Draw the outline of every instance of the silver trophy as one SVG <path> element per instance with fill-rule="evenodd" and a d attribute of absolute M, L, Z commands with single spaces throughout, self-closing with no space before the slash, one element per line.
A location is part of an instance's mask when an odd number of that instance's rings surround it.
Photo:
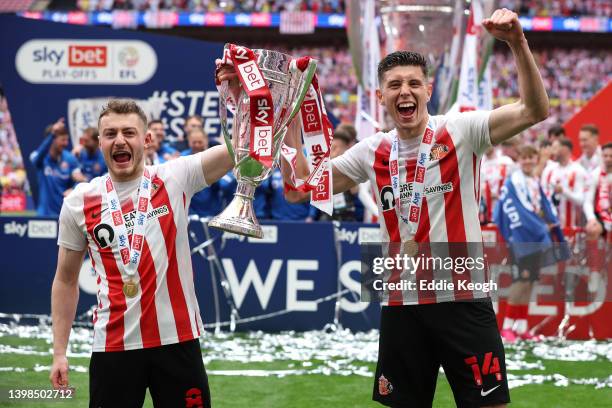
<path fill-rule="evenodd" d="M 233 199 L 223 212 L 215 217 L 209 222 L 209 226 L 226 231 L 257 238 L 263 238 L 263 231 L 257 220 L 253 206 L 253 198 L 256 187 L 271 174 L 274 167 L 278 167 L 281 153 L 281 147 L 289 125 L 299 110 L 311 84 L 316 68 L 316 61 L 311 60 L 303 71 L 297 68 L 293 57 L 276 51 L 258 49 L 253 51 L 257 57 L 257 64 L 270 90 L 272 98 L 274 119 L 272 152 L 274 165 L 269 169 L 250 156 L 249 151 L 251 119 L 249 97 L 243 88 L 235 102 L 227 80 L 219 85 L 221 128 L 229 151 L 235 162 L 234 172 L 238 185 Z M 226 111 L 228 102 L 235 103 L 231 140 Z M 225 44 L 225 50 L 229 49 L 230 44 Z"/>

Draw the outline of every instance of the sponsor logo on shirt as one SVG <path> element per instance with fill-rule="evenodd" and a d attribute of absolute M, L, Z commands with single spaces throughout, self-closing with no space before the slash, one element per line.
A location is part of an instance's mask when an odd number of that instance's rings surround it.
<path fill-rule="evenodd" d="M 448 193 L 453 191 L 453 186 L 452 182 L 443 183 L 431 186 L 426 186 L 424 189 L 424 196 L 434 196 L 440 194 Z M 412 201 L 412 193 L 413 187 L 412 183 L 405 183 L 400 185 L 400 196 L 402 201 Z"/>

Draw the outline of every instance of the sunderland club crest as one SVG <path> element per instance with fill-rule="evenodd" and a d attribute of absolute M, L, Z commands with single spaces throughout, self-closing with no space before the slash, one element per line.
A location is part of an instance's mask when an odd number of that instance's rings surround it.
<path fill-rule="evenodd" d="M 441 159 L 448 154 L 449 150 L 448 146 L 441 144 L 436 143 L 432 146 L 429 159 L 430 161 L 439 160 Z"/>
<path fill-rule="evenodd" d="M 391 383 L 385 378 L 383 374 L 382 373 L 378 380 L 378 390 L 379 394 L 383 396 L 388 395 L 393 391 L 393 387 Z"/>

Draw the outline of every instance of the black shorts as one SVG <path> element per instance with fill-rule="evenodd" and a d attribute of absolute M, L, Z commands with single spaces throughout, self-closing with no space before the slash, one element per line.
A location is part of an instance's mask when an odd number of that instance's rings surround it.
<path fill-rule="evenodd" d="M 494 312 L 490 301 L 448 302 L 436 304 L 407 306 L 387 306 L 382 308 L 379 345 L 379 354 L 373 393 L 374 400 L 391 407 L 432 407 L 439 368 L 442 366 L 452 389 L 457 407 L 476 407 L 506 403 L 510 402 L 505 363 L 505 355 Z"/>
<path fill-rule="evenodd" d="M 200 349 L 199 340 L 195 340 L 152 348 L 114 352 L 93 352 L 90 362 L 90 408 L 139 408 L 143 405 L 148 387 L 155 407 L 174 408 L 182 407 L 195 408 L 211 408 L 209 387 Z"/>
<path fill-rule="evenodd" d="M 541 252 L 535 252 L 517 260 L 513 252 L 512 255 L 513 264 L 512 271 L 512 282 L 535 282 L 539 280 L 542 260 L 545 255 Z"/>

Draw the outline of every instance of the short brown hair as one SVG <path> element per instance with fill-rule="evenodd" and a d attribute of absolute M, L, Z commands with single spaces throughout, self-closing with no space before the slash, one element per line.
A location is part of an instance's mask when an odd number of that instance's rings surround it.
<path fill-rule="evenodd" d="M 559 139 L 559 144 L 566 147 L 571 151 L 573 151 L 573 144 L 570 139 L 566 138 L 562 137 L 564 138 Z"/>
<path fill-rule="evenodd" d="M 87 127 L 83 132 L 83 134 L 86 134 L 90 136 L 94 139 L 98 139 L 99 135 L 99 132 L 97 128 L 93 127 Z"/>
<path fill-rule="evenodd" d="M 526 146 L 522 146 L 519 150 L 519 157 L 531 157 L 535 155 L 537 156 L 538 155 L 538 151 L 534 146 L 530 145 L 524 145 Z"/>
<path fill-rule="evenodd" d="M 334 131 L 333 138 L 337 140 L 341 140 L 342 141 L 348 145 L 351 145 L 352 139 L 349 131 L 343 128 L 339 127 Z"/>
<path fill-rule="evenodd" d="M 111 99 L 103 109 L 99 116 L 98 123 L 98 129 L 100 126 L 100 122 L 101 118 L 111 113 L 121 114 L 123 115 L 132 114 L 136 114 L 140 118 L 143 123 L 145 128 L 147 127 L 147 118 L 144 112 L 140 106 L 134 100 L 130 99 Z"/>
<path fill-rule="evenodd" d="M 351 124 L 347 123 L 341 123 L 336 127 L 336 131 L 337 131 L 341 129 L 347 132 L 348 132 L 349 135 L 352 143 L 356 142 L 357 138 L 357 131 L 355 127 Z"/>
<path fill-rule="evenodd" d="M 580 129 L 580 131 L 586 131 L 590 132 L 592 136 L 597 136 L 599 135 L 599 131 L 598 127 L 594 124 L 584 124 Z"/>

